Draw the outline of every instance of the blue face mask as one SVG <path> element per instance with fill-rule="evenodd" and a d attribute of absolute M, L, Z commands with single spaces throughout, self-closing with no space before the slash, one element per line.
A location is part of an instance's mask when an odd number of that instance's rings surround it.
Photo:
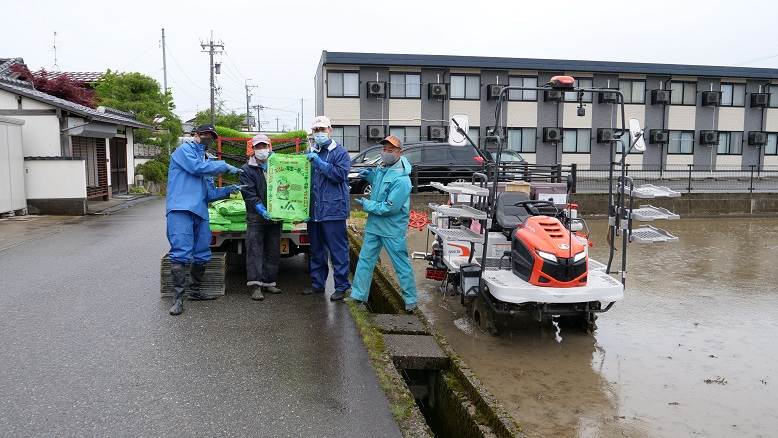
<path fill-rule="evenodd" d="M 329 141 L 329 137 L 328 133 L 324 132 L 318 132 L 314 134 L 314 141 L 315 141 L 317 145 L 323 145 Z"/>

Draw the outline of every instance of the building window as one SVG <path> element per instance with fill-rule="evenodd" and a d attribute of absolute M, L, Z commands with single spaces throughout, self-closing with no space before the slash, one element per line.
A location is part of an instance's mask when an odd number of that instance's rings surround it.
<path fill-rule="evenodd" d="M 632 140 L 631 135 L 629 132 L 625 132 L 618 141 L 615 142 L 616 154 L 622 154 L 623 149 L 628 149 L 628 154 L 641 154 L 644 153 L 633 148 L 630 151 L 629 149 L 632 144 L 633 138 Z"/>
<path fill-rule="evenodd" d="M 537 90 L 509 90 L 508 99 L 518 101 L 537 101 Z M 509 77 L 509 86 L 530 87 L 537 87 L 537 77 L 517 77 Z"/>
<path fill-rule="evenodd" d="M 359 151 L 359 126 L 333 126 L 333 139 L 339 144 L 343 145 L 348 151 L 353 152 Z"/>
<path fill-rule="evenodd" d="M 778 108 L 778 85 L 770 85 L 769 87 L 768 85 L 766 92 L 770 93 L 769 94 L 769 107 L 774 108 Z"/>
<path fill-rule="evenodd" d="M 719 132 L 719 142 L 717 152 L 718 155 L 742 155 L 742 146 L 743 132 Z"/>
<path fill-rule="evenodd" d="M 390 83 L 389 87 L 390 91 L 390 98 L 420 98 L 421 94 L 421 83 L 420 74 L 412 74 L 396 73 L 390 75 Z"/>
<path fill-rule="evenodd" d="M 767 137 L 767 141 L 764 147 L 764 155 L 778 155 L 778 133 L 769 133 Z"/>
<path fill-rule="evenodd" d="M 721 83 L 721 106 L 745 107 L 745 84 L 733 84 Z"/>
<path fill-rule="evenodd" d="M 468 134 L 468 135 L 473 142 L 476 146 L 480 146 L 479 145 L 480 130 L 479 127 L 469 127 Z"/>
<path fill-rule="evenodd" d="M 327 81 L 328 97 L 359 97 L 359 80 L 358 73 L 354 72 L 338 72 L 332 71 L 328 73 Z"/>
<path fill-rule="evenodd" d="M 403 143 L 410 142 L 418 142 L 420 139 L 420 126 L 413 126 L 411 127 L 390 127 L 389 134 L 398 137 Z"/>
<path fill-rule="evenodd" d="M 591 129 L 563 129 L 562 135 L 563 139 L 563 145 L 562 149 L 563 153 L 590 153 L 591 147 Z"/>
<path fill-rule="evenodd" d="M 450 79 L 451 87 L 451 98 L 453 99 L 480 100 L 480 75 L 451 75 Z"/>
<path fill-rule="evenodd" d="M 671 82 L 671 104 L 676 105 L 696 105 L 696 83 L 692 82 Z"/>
<path fill-rule="evenodd" d="M 619 80 L 619 89 L 623 95 L 625 104 L 645 104 L 645 81 L 639 80 Z"/>
<path fill-rule="evenodd" d="M 536 128 L 508 128 L 508 149 L 518 152 L 527 153 L 536 153 Z"/>
<path fill-rule="evenodd" d="M 694 153 L 694 138 L 695 134 L 694 131 L 669 131 L 668 154 L 677 155 L 685 155 Z"/>
<path fill-rule="evenodd" d="M 574 87 L 579 88 L 586 88 L 590 89 L 593 87 L 593 83 L 592 79 L 585 78 L 581 79 L 576 79 L 574 83 Z M 577 102 L 577 92 L 564 92 L 564 100 L 567 102 Z M 582 102 L 592 102 L 592 92 L 584 92 Z"/>

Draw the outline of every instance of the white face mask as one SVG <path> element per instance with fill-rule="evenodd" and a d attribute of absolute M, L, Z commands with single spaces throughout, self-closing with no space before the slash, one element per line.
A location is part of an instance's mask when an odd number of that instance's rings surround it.
<path fill-rule="evenodd" d="M 266 148 L 264 149 L 255 150 L 254 153 L 255 158 L 260 161 L 265 161 L 269 158 L 270 150 Z"/>

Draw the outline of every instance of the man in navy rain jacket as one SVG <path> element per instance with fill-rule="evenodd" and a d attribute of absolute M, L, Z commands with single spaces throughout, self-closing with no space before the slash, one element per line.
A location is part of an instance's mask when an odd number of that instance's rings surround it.
<path fill-rule="evenodd" d="M 343 300 L 351 286 L 349 280 L 349 246 L 346 231 L 346 221 L 350 213 L 350 203 L 348 179 L 351 163 L 349 155 L 345 148 L 333 140 L 330 120 L 324 116 L 317 116 L 314 120 L 312 129 L 315 142 L 307 157 L 312 163 L 312 181 L 310 219 L 308 223 L 308 232 L 310 239 L 310 264 L 309 269 L 312 281 L 312 288 L 304 290 L 304 294 L 324 293 L 325 285 L 329 272 L 328 259 L 332 262 L 335 291 L 330 297 L 331 301 Z"/>
<path fill-rule="evenodd" d="M 212 124 L 198 127 L 192 140 L 186 141 L 173 152 L 169 165 L 166 204 L 167 234 L 170 245 L 169 257 L 171 264 L 171 274 L 175 299 L 169 311 L 170 315 L 180 315 L 183 311 L 183 298 L 186 288 L 186 265 L 191 263 L 190 278 L 190 299 L 199 300 L 216 298 L 202 293 L 200 290 L 205 272 L 205 264 L 211 259 L 210 243 L 211 237 L 207 202 L 225 198 L 231 193 L 239 191 L 239 186 L 235 185 L 219 188 L 214 187 L 212 176 L 224 173 L 237 173 L 241 170 L 221 160 L 208 160 L 204 151 L 218 137 Z"/>

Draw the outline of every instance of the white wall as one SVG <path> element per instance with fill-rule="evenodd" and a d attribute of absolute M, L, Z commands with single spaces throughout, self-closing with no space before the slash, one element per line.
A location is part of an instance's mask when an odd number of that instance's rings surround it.
<path fill-rule="evenodd" d="M 772 132 L 778 132 L 778 108 L 767 108 L 765 118 L 765 131 Z"/>
<path fill-rule="evenodd" d="M 59 131 L 60 131 L 58 118 L 54 115 L 47 116 L 16 116 L 14 117 L 26 121 L 23 129 L 24 145 L 24 156 L 39 156 L 46 157 L 61 156 L 61 152 Z"/>
<path fill-rule="evenodd" d="M 451 116 L 456 115 L 464 115 L 468 116 L 470 126 L 480 126 L 480 101 L 460 100 L 449 100 L 449 113 Z"/>
<path fill-rule="evenodd" d="M 421 99 L 388 99 L 388 118 L 391 122 L 389 124 L 403 125 L 406 126 L 421 126 Z"/>
<path fill-rule="evenodd" d="M 670 105 L 668 108 L 668 125 L 667 129 L 672 130 L 694 130 L 696 123 L 696 107 L 692 106 Z"/>
<path fill-rule="evenodd" d="M 745 113 L 745 109 L 736 107 L 718 107 L 718 130 L 723 131 L 744 131 Z"/>
<path fill-rule="evenodd" d="M 127 171 L 128 187 L 134 183 L 135 175 L 135 164 L 136 166 L 134 155 L 134 132 L 132 128 L 127 127 L 126 130 L 127 146 L 126 150 L 127 158 Z"/>
<path fill-rule="evenodd" d="M 717 155 L 716 160 L 716 166 L 735 167 L 740 167 L 742 164 L 742 155 Z"/>
<path fill-rule="evenodd" d="M 27 199 L 70 199 L 74 198 L 81 199 L 86 198 L 86 169 L 84 160 L 26 160 L 25 165 L 25 183 Z"/>
<path fill-rule="evenodd" d="M 106 158 L 106 162 L 107 182 L 108 186 L 112 186 L 111 165 L 111 156 L 110 143 L 109 139 L 105 139 Z M 100 139 L 97 139 L 99 145 Z"/>
<path fill-rule="evenodd" d="M 577 116 L 577 112 L 578 104 L 574 103 L 564 103 L 563 108 L 562 127 L 567 128 L 576 128 L 587 129 L 592 128 L 592 110 L 587 110 L 585 116 L 581 117 Z"/>
<path fill-rule="evenodd" d="M 536 102 L 519 102 L 507 101 L 507 127 L 537 127 L 537 117 L 538 111 Z"/>
<path fill-rule="evenodd" d="M 356 98 L 340 98 L 324 97 L 324 115 L 328 116 L 331 120 L 331 123 L 335 125 L 356 125 L 360 124 L 360 99 Z"/>
<path fill-rule="evenodd" d="M 25 208 L 26 204 L 24 181 L 24 164 L 22 146 L 22 127 L 17 120 L 0 117 L 0 213 L 8 212 Z"/>

